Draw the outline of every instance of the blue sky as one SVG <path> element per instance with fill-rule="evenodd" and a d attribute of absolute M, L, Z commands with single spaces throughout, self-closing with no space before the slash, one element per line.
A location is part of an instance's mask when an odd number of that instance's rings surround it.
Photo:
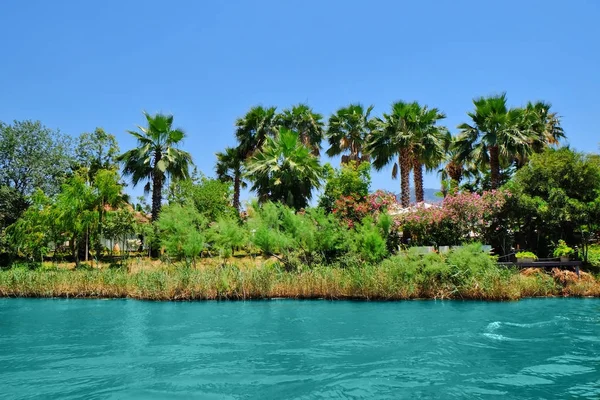
<path fill-rule="evenodd" d="M 444 111 L 448 117 L 445 122 L 454 133 L 456 125 L 465 121 L 473 97 L 506 91 L 511 105 L 518 106 L 529 100 L 548 100 L 560 114 L 571 145 L 580 150 L 597 151 L 599 139 L 597 127 L 600 94 L 600 2 L 592 0 L 554 1 L 478 1 L 474 0 L 434 1 L 224 1 L 37 1 L 1 2 L 0 7 L 0 39 L 2 54 L 0 65 L 0 121 L 39 119 L 47 126 L 74 135 L 100 126 L 117 137 L 123 151 L 136 144 L 125 132 L 143 123 L 142 111 L 173 113 L 177 124 L 189 133 L 183 148 L 191 152 L 199 169 L 211 176 L 215 160 L 214 153 L 234 143 L 233 122 L 255 104 L 276 105 L 281 109 L 305 101 L 324 116 L 354 101 L 375 105 L 376 115 L 387 111 L 394 100 L 415 100 Z M 373 187 L 398 191 L 399 182 L 391 180 L 389 168 L 373 175 Z M 438 188 L 440 180 L 434 173 L 426 176 L 426 187 Z"/>

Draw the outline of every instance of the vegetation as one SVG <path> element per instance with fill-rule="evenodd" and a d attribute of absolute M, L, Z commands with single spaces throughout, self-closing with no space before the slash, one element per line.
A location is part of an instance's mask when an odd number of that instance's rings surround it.
<path fill-rule="evenodd" d="M 522 259 L 526 259 L 537 260 L 538 257 L 533 253 L 528 251 L 520 251 L 522 252 L 517 252 L 515 256 L 516 256 L 517 260 Z"/>
<path fill-rule="evenodd" d="M 568 257 L 574 254 L 574 249 L 568 246 L 564 240 L 559 240 L 559 242 L 555 249 L 553 253 L 554 257 Z"/>
<path fill-rule="evenodd" d="M 173 115 L 145 114 L 147 125 L 131 133 L 138 146 L 121 154 L 115 137 L 100 128 L 71 139 L 31 121 L 0 124 L 0 265 L 0 295 L 109 296 L 160 299 L 299 297 L 382 299 L 423 298 L 515 299 L 524 296 L 553 295 L 599 295 L 598 281 L 591 275 L 576 276 L 569 271 L 516 270 L 499 266 L 496 256 L 512 253 L 514 248 L 531 249 L 532 253 L 518 252 L 517 257 L 573 256 L 589 262 L 585 267 L 600 265 L 597 240 L 600 227 L 600 157 L 559 146 L 565 136 L 558 116 L 547 103 L 538 102 L 510 108 L 505 94 L 475 99 L 469 122 L 460 125 L 455 136 L 441 123 L 446 115 L 438 109 L 407 101 L 396 101 L 389 112 L 377 117 L 373 108 L 353 103 L 334 112 L 327 120 L 305 103 L 278 111 L 276 107 L 255 106 L 235 122 L 235 144 L 216 154 L 215 178 L 195 170 L 190 154 L 181 148 L 185 133 L 173 126 Z M 400 203 L 395 194 L 371 188 L 371 168 L 378 170 L 392 164 L 392 178 L 400 178 Z M 424 204 L 423 172 L 440 170 L 443 200 L 437 205 Z M 129 177 L 133 185 L 144 182 L 152 203 L 131 204 L 121 177 Z M 339 169 L 320 162 L 323 140 L 329 157 L 341 156 Z M 247 184 L 256 199 L 242 204 L 240 197 Z M 411 172 L 417 203 L 410 204 Z"/>
<path fill-rule="evenodd" d="M 0 272 L 0 296 L 41 297 L 99 297 L 148 299 L 152 300 L 257 299 L 281 297 L 311 299 L 338 299 L 393 300 L 423 298 L 497 300 L 514 300 L 525 297 L 544 296 L 600 296 L 600 281 L 585 273 L 579 278 L 573 273 L 555 270 L 548 274 L 531 268 L 520 273 L 516 270 L 496 266 L 494 260 L 473 245 L 445 255 L 433 254 L 423 257 L 411 252 L 398 254 L 379 263 L 350 266 L 344 268 L 315 265 L 295 271 L 286 271 L 277 260 L 267 260 L 257 263 L 248 260 L 231 262 L 222 260 L 192 268 L 184 264 L 170 264 L 148 269 L 144 264 L 130 263 L 130 272 L 124 269 L 81 269 L 73 271 L 54 267 L 32 270 L 22 266 Z"/>

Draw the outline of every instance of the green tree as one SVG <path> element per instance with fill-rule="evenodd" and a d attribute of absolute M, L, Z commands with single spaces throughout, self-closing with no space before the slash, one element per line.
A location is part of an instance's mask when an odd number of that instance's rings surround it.
<path fill-rule="evenodd" d="M 99 258 L 102 250 L 102 244 L 101 240 L 103 237 L 104 217 L 108 209 L 114 208 L 125 204 L 125 198 L 123 194 L 123 188 L 119 181 L 118 173 L 114 170 L 100 169 L 95 172 L 92 190 L 92 195 L 94 198 L 93 205 L 98 215 L 98 220 L 96 236 L 96 257 Z"/>
<path fill-rule="evenodd" d="M 175 182 L 171 184 L 169 196 L 169 202 L 182 205 L 189 204 L 193 205 L 199 213 L 209 221 L 213 222 L 222 217 L 233 217 L 237 214 L 232 206 L 232 191 L 230 182 L 225 182 L 194 173 L 191 180 Z"/>
<path fill-rule="evenodd" d="M 157 224 L 160 231 L 161 244 L 165 247 L 168 255 L 188 260 L 194 265 L 197 258 L 203 250 L 205 245 L 206 239 L 204 231 L 207 227 L 207 220 L 196 209 L 193 205 L 189 204 L 185 205 L 173 204 L 169 204 L 161 214 Z"/>
<path fill-rule="evenodd" d="M 324 190 L 319 202 L 319 207 L 323 208 L 328 212 L 332 212 L 336 201 L 343 197 L 351 196 L 355 198 L 355 201 L 364 201 L 368 195 L 371 182 L 371 174 L 370 176 L 371 167 L 369 163 L 365 162 L 357 164 L 354 160 L 346 164 L 342 164 L 339 169 L 334 169 L 328 164 L 325 165 L 325 176 L 326 182 Z"/>
<path fill-rule="evenodd" d="M 579 241 L 586 250 L 590 233 L 597 231 L 600 227 L 600 165 L 589 155 L 576 152 L 568 148 L 553 149 L 549 148 L 542 153 L 533 155 L 527 165 L 518 170 L 507 186 L 513 194 L 505 218 L 513 224 L 509 228 L 515 232 L 517 242 L 525 248 L 537 249 L 539 254 L 546 254 L 552 243 L 557 243 L 560 238 L 572 244 Z"/>
<path fill-rule="evenodd" d="M 118 163 L 119 146 L 114 135 L 106 133 L 102 128 L 96 128 L 93 133 L 83 133 L 79 136 L 75 150 L 75 159 L 81 168 L 85 168 L 88 174 L 89 180 L 93 180 L 97 172 L 101 170 L 117 169 Z"/>
<path fill-rule="evenodd" d="M 243 159 L 238 148 L 227 147 L 224 152 L 220 152 L 216 154 L 217 162 L 215 167 L 217 178 L 223 182 L 229 182 L 233 183 L 233 206 L 239 213 L 240 207 L 240 195 L 241 189 L 247 187 L 246 183 L 242 180 L 243 168 Z"/>
<path fill-rule="evenodd" d="M 11 125 L 0 122 L 0 186 L 6 186 L 12 188 L 23 197 L 31 195 L 39 188 L 46 194 L 50 196 L 60 191 L 60 186 L 69 174 L 73 158 L 70 137 L 62 134 L 57 130 L 52 130 L 44 126 L 38 121 L 16 121 Z"/>
<path fill-rule="evenodd" d="M 324 133 L 324 124 L 322 115 L 314 112 L 307 104 L 298 104 L 289 109 L 285 109 L 282 113 L 277 116 L 277 124 L 282 127 L 292 131 L 298 132 L 301 142 L 306 146 L 312 149 L 312 153 L 316 156 L 319 156 Z"/>
<path fill-rule="evenodd" d="M 429 172 L 437 169 L 444 159 L 446 154 L 446 143 L 449 133 L 445 127 L 437 125 L 438 121 L 447 117 L 436 108 L 429 109 L 427 106 L 419 106 L 418 113 L 416 120 L 415 134 L 412 139 L 411 148 L 411 153 L 413 160 L 413 168 L 416 203 L 424 202 L 423 172 L 423 166 Z"/>
<path fill-rule="evenodd" d="M 235 135 L 238 142 L 238 149 L 243 159 L 245 160 L 252 156 L 257 151 L 261 149 L 263 144 L 268 136 L 273 136 L 277 133 L 276 124 L 277 115 L 276 112 L 276 107 L 270 107 L 266 108 L 261 106 L 254 106 L 242 117 L 237 119 L 235 123 L 236 129 Z"/>
<path fill-rule="evenodd" d="M 280 202 L 296 209 L 305 208 L 312 197 L 312 190 L 320 187 L 320 182 L 324 174 L 317 158 L 311 154 L 310 149 L 302 144 L 297 133 L 283 128 L 275 138 L 269 137 L 261 150 L 250 159 L 247 166 L 247 176 L 253 183 L 252 190 L 256 191 L 261 202 L 269 200 Z"/>
<path fill-rule="evenodd" d="M 97 202 L 92 186 L 87 183 L 85 178 L 77 173 L 62 185 L 61 192 L 57 195 L 53 205 L 54 218 L 58 226 L 58 230 L 65 235 L 69 239 L 73 256 L 78 266 L 83 252 L 86 261 L 89 253 L 89 235 L 96 225 L 98 214 L 95 209 Z"/>
<path fill-rule="evenodd" d="M 475 110 L 468 113 L 471 122 L 458 125 L 460 132 L 455 142 L 459 161 L 473 162 L 482 171 L 490 170 L 491 189 L 498 189 L 501 184 L 501 169 L 508 167 L 519 154 L 529 154 L 531 150 L 531 132 L 523 128 L 523 123 L 525 116 L 524 110 L 519 108 L 508 108 L 505 94 L 497 96 L 484 97 L 473 100 Z"/>
<path fill-rule="evenodd" d="M 178 148 L 185 136 L 184 130 L 173 128 L 173 116 L 160 114 L 152 116 L 144 112 L 147 122 L 147 127 L 138 126 L 141 133 L 133 131 L 127 131 L 137 139 L 138 147 L 121 154 L 118 159 L 124 164 L 124 175 L 131 176 L 134 187 L 142 181 L 148 181 L 144 188 L 147 194 L 152 188 L 152 221 L 156 221 L 160 212 L 162 201 L 162 192 L 165 181 L 169 177 L 175 180 L 189 178 L 189 169 L 192 164 L 192 158 L 189 153 Z"/>
<path fill-rule="evenodd" d="M 374 106 L 371 106 L 365 109 L 361 104 L 352 104 L 336 111 L 329 119 L 326 135 L 330 146 L 326 153 L 331 157 L 343 154 L 342 159 L 342 163 L 346 163 L 350 161 L 360 162 L 369 160 L 369 156 L 365 149 L 370 134 L 376 127 L 376 120 L 370 116 Z"/>
<path fill-rule="evenodd" d="M 14 254 L 18 256 L 23 256 L 31 262 L 37 262 L 41 263 L 50 250 L 52 242 L 58 244 L 59 236 L 55 227 L 55 218 L 54 211 L 50 206 L 50 199 L 39 188 L 31 197 L 31 206 L 23 212 L 19 219 L 6 228 L 7 241 L 11 248 L 14 249 Z"/>
<path fill-rule="evenodd" d="M 383 119 L 379 121 L 379 129 L 374 130 L 368 145 L 368 150 L 373 159 L 373 165 L 376 170 L 380 170 L 392 162 L 397 157 L 398 161 L 394 163 L 392 170 L 392 178 L 396 179 L 400 171 L 401 183 L 401 201 L 402 207 L 408 207 L 410 203 L 410 172 L 413 166 L 412 146 L 419 134 L 418 120 L 421 108 L 417 102 L 408 103 L 400 101 L 393 104 L 391 112 L 383 115 Z"/>

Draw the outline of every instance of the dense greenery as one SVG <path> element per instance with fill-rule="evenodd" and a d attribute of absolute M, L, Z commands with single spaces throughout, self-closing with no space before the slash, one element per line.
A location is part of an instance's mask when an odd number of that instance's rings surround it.
<path fill-rule="evenodd" d="M 149 270 L 142 264 L 130 263 L 130 271 L 119 269 L 68 270 L 50 265 L 38 270 L 18 267 L 0 273 L 0 296 L 51 297 L 125 297 L 156 300 L 247 299 L 271 298 L 276 297 L 342 299 L 391 300 L 422 298 L 504 300 L 535 296 L 600 296 L 600 281 L 585 273 L 579 278 L 572 272 L 556 270 L 549 274 L 534 270 L 519 271 L 500 267 L 475 245 L 445 255 L 433 254 L 423 257 L 414 252 L 402 253 L 376 264 L 364 264 L 340 268 L 315 265 L 297 272 L 288 272 L 282 269 L 277 261 L 249 262 L 218 262 L 195 268 L 184 265 L 171 264 Z"/>
<path fill-rule="evenodd" d="M 140 257 L 148 252 L 168 264 L 199 268 L 215 259 L 229 266 L 227 259 L 268 259 L 289 278 L 331 273 L 342 279 L 382 274 L 382 280 L 401 279 L 416 291 L 378 292 L 373 298 L 397 298 L 427 296 L 486 298 L 520 297 L 469 293 L 475 283 L 512 289 L 516 275 L 497 268 L 495 259 L 473 246 L 449 252 L 449 247 L 481 242 L 491 246 L 495 254 L 508 254 L 514 249 L 529 250 L 541 257 L 569 255 L 597 262 L 594 244 L 600 225 L 600 157 L 559 146 L 565 136 L 558 117 L 547 103 L 540 102 L 509 108 L 505 94 L 474 99 L 474 111 L 468 113 L 469 122 L 460 125 L 455 136 L 441 123 L 446 115 L 437 108 L 406 101 L 395 102 L 388 113 L 374 116 L 374 108 L 352 103 L 334 112 L 327 120 L 305 103 L 278 111 L 277 107 L 253 107 L 235 122 L 235 144 L 216 154 L 215 179 L 195 170 L 190 153 L 182 149 L 185 131 L 173 127 L 173 115 L 145 114 L 146 126 L 130 132 L 138 146 L 121 153 L 115 137 L 100 128 L 72 139 L 31 120 L 0 125 L 0 263 L 38 266 L 69 259 L 80 267 L 83 261 L 114 264 L 132 254 Z M 392 164 L 392 178 L 400 177 L 400 197 L 371 187 L 371 168 L 380 169 Z M 442 199 L 435 205 L 424 204 L 423 172 L 440 170 Z M 131 205 L 122 178 L 130 178 L 133 185 L 144 182 L 152 206 Z M 321 162 L 322 144 L 328 157 L 341 156 L 339 169 Z M 241 204 L 242 190 L 248 186 L 257 199 Z M 412 173 L 417 203 L 410 205 L 410 177 Z M 278 279 L 270 269 L 268 279 Z"/>

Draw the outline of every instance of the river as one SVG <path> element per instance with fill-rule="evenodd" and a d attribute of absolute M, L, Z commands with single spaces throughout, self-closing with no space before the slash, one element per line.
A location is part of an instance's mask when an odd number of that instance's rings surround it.
<path fill-rule="evenodd" d="M 301 301 L 283 300 L 240 302 L 152 302 L 119 300 L 0 299 L 0 399 L 311 399 L 511 399 L 600 398 L 600 299 L 532 299 L 513 302 L 412 301 L 398 302 Z"/>

